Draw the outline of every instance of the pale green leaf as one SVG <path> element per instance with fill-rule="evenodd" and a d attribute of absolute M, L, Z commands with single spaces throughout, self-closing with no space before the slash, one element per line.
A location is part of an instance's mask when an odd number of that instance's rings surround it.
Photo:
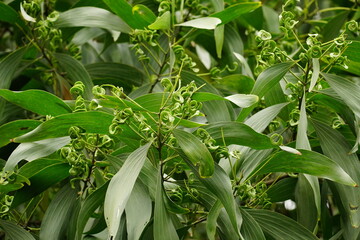
<path fill-rule="evenodd" d="M 209 151 L 203 143 L 192 134 L 178 129 L 174 129 L 173 132 L 176 139 L 178 143 L 182 150 L 191 161 L 195 165 L 199 166 L 199 172 L 200 176 L 205 178 L 207 177 L 211 177 L 214 171 L 214 161 Z"/>
<path fill-rule="evenodd" d="M 109 232 L 109 237 L 115 237 L 118 231 L 121 217 L 125 208 L 127 202 L 130 196 L 135 183 L 147 157 L 147 153 L 152 143 L 150 142 L 131 153 L 119 171 L 114 175 L 109 184 L 106 194 L 104 204 L 104 211 L 105 217 Z"/>
<path fill-rule="evenodd" d="M 273 105 L 259 111 L 246 120 L 244 123 L 249 126 L 256 131 L 260 133 L 264 131 L 266 128 L 280 112 L 288 103 L 282 103 L 274 105 Z"/>
<path fill-rule="evenodd" d="M 125 33 L 129 33 L 132 29 L 126 23 L 117 16 L 110 12 L 106 10 L 101 8 L 91 7 L 79 7 L 77 8 L 73 8 L 61 13 L 60 14 L 59 18 L 56 22 L 56 26 L 60 28 L 77 27 L 91 27 L 104 28 L 111 31 L 116 31 Z"/>
<path fill-rule="evenodd" d="M 138 181 L 135 184 L 128 201 L 125 208 L 128 239 L 138 240 L 146 226 L 149 222 L 151 217 L 152 211 L 152 202 L 147 189 L 145 185 L 142 182 Z"/>
<path fill-rule="evenodd" d="M 250 214 L 242 208 L 240 208 L 242 217 L 243 217 L 243 222 L 241 230 L 242 236 L 243 234 L 244 239 L 264 240 L 266 239 L 262 230 L 260 226 Z"/>
<path fill-rule="evenodd" d="M 243 2 L 235 4 L 234 4 L 230 6 L 224 10 L 220 11 L 209 16 L 218 18 L 223 22 L 220 24 L 225 24 L 235 19 L 244 14 L 252 11 L 261 6 L 261 2 Z"/>
<path fill-rule="evenodd" d="M 319 77 L 320 71 L 320 66 L 319 59 L 317 58 L 313 58 L 312 61 L 313 66 L 313 70 L 310 82 L 309 91 L 310 92 L 311 92 L 316 84 Z"/>
<path fill-rule="evenodd" d="M 222 21 L 218 18 L 214 17 L 201 17 L 203 18 L 199 18 L 191 20 L 176 25 L 178 26 L 191 27 L 201 29 L 205 29 L 212 30 L 216 28 L 216 26 L 220 24 L 221 22 Z"/>
<path fill-rule="evenodd" d="M 224 38 L 225 26 L 223 25 L 221 26 L 216 26 L 214 30 L 214 34 L 216 47 L 216 51 L 218 58 L 221 58 L 222 56 L 222 51 L 224 42 Z"/>
<path fill-rule="evenodd" d="M 325 79 L 346 104 L 353 110 L 356 116 L 360 118 L 360 85 L 357 84 L 345 78 L 332 74 L 323 74 L 323 75 Z"/>
<path fill-rule="evenodd" d="M 171 23 L 171 15 L 170 11 L 167 11 L 155 20 L 155 22 L 154 22 L 148 26 L 149 29 L 160 30 L 160 29 L 164 30 L 166 29 L 170 29 Z"/>
<path fill-rule="evenodd" d="M 12 171 L 15 167 L 18 162 L 22 160 L 32 161 L 33 160 L 50 155 L 62 147 L 70 143 L 70 137 L 60 137 L 62 138 L 51 139 L 47 139 L 29 143 L 23 143 L 18 146 L 12 153 L 9 157 L 4 168 L 4 171 Z"/>
<path fill-rule="evenodd" d="M 224 98 L 232 102 L 238 106 L 242 108 L 246 108 L 251 106 L 259 101 L 259 97 L 255 95 L 249 94 L 236 94 L 225 97 Z"/>

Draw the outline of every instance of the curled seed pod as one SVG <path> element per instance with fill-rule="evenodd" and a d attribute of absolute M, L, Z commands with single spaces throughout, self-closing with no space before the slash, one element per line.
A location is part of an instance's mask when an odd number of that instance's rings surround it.
<path fill-rule="evenodd" d="M 268 32 L 264 30 L 259 30 L 261 31 L 256 32 L 256 36 L 255 39 L 259 42 L 267 41 L 271 39 L 272 37 L 272 35 Z"/>
<path fill-rule="evenodd" d="M 75 150 L 81 150 L 85 148 L 85 143 L 82 139 L 76 138 L 78 139 L 73 139 L 71 142 L 72 145 Z"/>
<path fill-rule="evenodd" d="M 72 148 L 68 147 L 64 147 L 60 149 L 60 156 L 65 159 L 67 158 L 72 151 Z"/>
<path fill-rule="evenodd" d="M 95 134 L 87 134 L 86 138 L 86 142 L 91 145 L 96 146 L 98 143 L 98 136 Z"/>
<path fill-rule="evenodd" d="M 76 176 L 80 174 L 81 172 L 81 170 L 77 167 L 72 167 L 71 169 L 70 167 L 69 174 L 72 176 Z"/>
<path fill-rule="evenodd" d="M 283 141 L 283 137 L 279 134 L 275 133 L 270 136 L 270 140 L 272 144 L 280 146 L 281 144 L 282 146 Z"/>
<path fill-rule="evenodd" d="M 100 106 L 97 99 L 92 99 L 89 104 L 88 106 L 89 110 L 96 110 L 102 108 L 101 104 Z"/>
<path fill-rule="evenodd" d="M 112 123 L 109 127 L 109 133 L 112 135 L 118 135 L 122 133 L 123 129 L 116 123 Z"/>
<path fill-rule="evenodd" d="M 290 116 L 289 116 L 290 118 L 289 123 L 291 126 L 295 126 L 299 123 L 300 115 L 300 111 L 298 109 L 294 109 L 290 112 Z"/>
<path fill-rule="evenodd" d="M 170 110 L 168 109 L 163 110 L 160 114 L 160 118 L 161 122 L 165 124 L 169 123 L 173 123 L 175 119 Z"/>
<path fill-rule="evenodd" d="M 48 15 L 47 18 L 48 21 L 53 22 L 57 21 L 60 15 L 58 11 L 54 11 Z"/>
<path fill-rule="evenodd" d="M 196 135 L 202 140 L 203 140 L 207 139 L 211 137 L 209 133 L 204 129 L 202 128 L 200 128 L 196 130 Z"/>
<path fill-rule="evenodd" d="M 92 89 L 92 94 L 93 92 L 94 96 L 98 98 L 101 97 L 106 94 L 106 90 L 103 88 L 97 85 L 95 85 Z"/>
<path fill-rule="evenodd" d="M 357 21 L 353 20 L 352 20 L 348 22 L 347 22 L 345 26 L 346 26 L 346 30 L 352 32 L 357 33 L 359 30 L 359 26 Z"/>
<path fill-rule="evenodd" d="M 83 94 L 85 90 L 85 85 L 80 81 L 76 81 L 78 82 L 75 82 L 74 86 L 70 88 L 70 92 L 71 94 L 79 96 Z"/>
<path fill-rule="evenodd" d="M 75 102 L 75 108 L 74 112 L 82 112 L 87 111 L 85 101 L 83 97 L 82 96 L 78 96 Z"/>
<path fill-rule="evenodd" d="M 175 104 L 175 102 L 181 103 L 184 103 L 184 99 L 182 95 L 178 92 L 174 92 L 172 96 L 172 100 Z"/>
<path fill-rule="evenodd" d="M 107 135 L 103 135 L 105 136 L 102 136 L 100 141 L 101 143 L 100 145 L 101 147 L 110 148 L 113 146 L 114 146 L 115 143 L 113 139 Z"/>
<path fill-rule="evenodd" d="M 173 85 L 170 79 L 168 78 L 164 78 L 161 80 L 161 84 L 164 88 L 164 91 L 168 92 L 172 90 L 173 86 Z"/>
<path fill-rule="evenodd" d="M 310 57 L 313 58 L 320 58 L 322 54 L 322 50 L 320 46 L 319 45 L 315 45 L 311 47 L 308 51 Z"/>
<path fill-rule="evenodd" d="M 182 203 L 183 199 L 183 197 L 182 193 L 176 190 L 172 190 L 169 195 L 170 199 L 174 202 L 179 204 Z"/>
<path fill-rule="evenodd" d="M 334 38 L 334 43 L 338 46 L 343 46 L 345 44 L 346 40 L 344 36 L 341 36 L 339 37 L 335 39 Z"/>
<path fill-rule="evenodd" d="M 71 153 L 70 152 L 66 158 L 66 159 L 69 163 L 70 164 L 72 165 L 76 164 L 77 160 L 78 160 L 79 156 L 76 152 L 72 152 Z"/>
<path fill-rule="evenodd" d="M 121 87 L 113 87 L 111 91 L 111 93 L 115 96 L 119 97 L 119 98 L 123 96 L 123 88 Z"/>
<path fill-rule="evenodd" d="M 81 133 L 84 133 L 84 130 L 77 126 L 73 126 L 69 128 L 68 133 L 71 139 L 72 137 L 72 139 L 79 138 L 81 135 Z"/>

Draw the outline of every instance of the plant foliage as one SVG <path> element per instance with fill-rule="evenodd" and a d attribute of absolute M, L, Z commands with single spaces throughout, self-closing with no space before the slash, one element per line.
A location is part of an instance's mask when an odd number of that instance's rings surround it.
<path fill-rule="evenodd" d="M 360 73 L 359 2 L 355 0 L 290 0 L 278 1 L 118 0 L 5 0 L 0 3 L 0 196 L 0 238 L 13 239 L 121 239 L 142 240 L 219 239 L 223 240 L 284 239 L 360 239 L 360 171 L 359 154 L 360 134 Z"/>

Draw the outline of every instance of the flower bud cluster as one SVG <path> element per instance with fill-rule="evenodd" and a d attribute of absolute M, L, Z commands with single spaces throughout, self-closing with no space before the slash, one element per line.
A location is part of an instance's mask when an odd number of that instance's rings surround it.
<path fill-rule="evenodd" d="M 267 191 L 267 187 L 266 183 L 262 182 L 257 183 L 254 187 L 249 182 L 245 182 L 245 183 L 240 184 L 235 187 L 237 191 L 236 192 L 237 195 L 245 206 L 249 207 L 261 205 L 264 209 L 265 208 L 271 205 L 270 199 L 268 197 L 266 191 Z"/>

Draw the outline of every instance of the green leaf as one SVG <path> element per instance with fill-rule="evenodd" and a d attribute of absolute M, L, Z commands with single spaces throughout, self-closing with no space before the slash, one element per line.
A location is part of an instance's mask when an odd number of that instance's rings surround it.
<path fill-rule="evenodd" d="M 11 7 L 2 2 L 0 2 L 0 21 L 7 22 L 14 25 L 18 24 L 19 26 L 23 28 L 26 27 L 26 26 L 23 20 L 21 19 L 19 14 Z"/>
<path fill-rule="evenodd" d="M 151 218 L 152 212 L 152 202 L 147 189 L 145 185 L 142 182 L 138 181 L 135 184 L 128 201 L 125 208 L 128 239 L 138 240 L 146 226 L 149 222 Z"/>
<path fill-rule="evenodd" d="M 225 97 L 224 98 L 232 102 L 238 106 L 242 108 L 250 107 L 252 105 L 258 102 L 259 101 L 259 97 L 255 95 L 249 94 L 236 94 Z"/>
<path fill-rule="evenodd" d="M 92 99 L 93 93 L 92 95 L 92 90 L 93 84 L 89 74 L 88 73 L 83 65 L 78 61 L 69 55 L 60 53 L 56 53 L 55 55 L 54 53 L 55 58 L 58 60 L 60 65 L 68 75 L 66 76 L 74 82 L 79 81 L 83 82 L 85 86 L 84 97 L 84 98 L 88 100 Z"/>
<path fill-rule="evenodd" d="M 276 183 L 272 187 L 268 189 L 267 194 L 267 195 L 271 202 L 281 202 L 285 201 L 289 199 L 295 199 L 294 193 L 297 182 L 297 178 L 289 177 L 287 178 L 282 179 Z"/>
<path fill-rule="evenodd" d="M 75 239 L 77 240 L 81 240 L 84 229 L 90 217 L 103 202 L 105 198 L 106 191 L 108 186 L 108 182 L 97 189 L 86 198 L 82 204 L 79 213 L 77 220 L 76 227 L 76 232 Z"/>
<path fill-rule="evenodd" d="M 216 223 L 219 216 L 220 212 L 223 207 L 220 200 L 217 200 L 210 210 L 208 215 L 206 225 L 206 229 L 207 235 L 209 240 L 215 240 L 216 230 Z"/>
<path fill-rule="evenodd" d="M 234 4 L 224 10 L 210 15 L 210 17 L 215 17 L 220 19 L 221 20 L 221 24 L 225 24 L 233 20 L 234 20 L 240 16 L 251 11 L 252 11 L 261 6 L 261 2 L 247 2 L 243 3 L 240 3 Z"/>
<path fill-rule="evenodd" d="M 273 105 L 262 110 L 256 113 L 246 120 L 244 123 L 256 131 L 260 133 L 264 131 L 266 128 L 271 122 L 280 112 L 284 107 L 288 105 L 288 103 L 281 103 L 279 104 Z"/>
<path fill-rule="evenodd" d="M 59 98 L 52 94 L 48 92 L 40 90 L 29 90 L 18 92 L 12 91 L 5 89 L 0 89 L 0 96 L 8 101 L 21 107 L 28 110 L 41 115 L 48 115 L 55 116 L 72 112 L 69 106 L 65 103 Z M 46 102 L 46 104 L 43 103 Z"/>
<path fill-rule="evenodd" d="M 26 143 L 21 143 L 12 153 L 9 157 L 4 167 L 4 171 L 12 171 L 16 166 L 19 161 L 24 160 L 31 161 L 43 157 L 47 156 L 53 153 L 62 147 L 70 143 L 70 137 L 61 137 L 63 138 L 51 139 L 47 139 L 34 142 Z"/>
<path fill-rule="evenodd" d="M 0 136 L 2 136 L 0 139 L 0 147 L 2 147 L 8 144 L 12 141 L 13 138 L 20 136 L 30 131 L 31 131 L 41 124 L 41 121 L 36 120 L 32 120 L 28 119 L 30 120 L 18 120 L 7 123 L 1 126 L 0 127 Z"/>
<path fill-rule="evenodd" d="M 309 91 L 310 93 L 316 84 L 319 77 L 320 71 L 320 67 L 319 58 L 313 58 L 312 60 L 313 70 L 310 82 Z"/>
<path fill-rule="evenodd" d="M 139 21 L 140 19 L 145 21 L 146 23 L 147 21 L 147 25 L 148 25 L 156 21 L 156 16 L 151 9 L 150 9 L 146 6 L 142 4 L 135 4 L 137 5 L 133 6 L 132 11 L 134 15 L 138 20 Z"/>
<path fill-rule="evenodd" d="M 82 112 L 66 114 L 61 115 L 53 118 L 41 124 L 35 129 L 22 136 L 15 138 L 13 142 L 29 142 L 36 141 L 44 139 L 61 137 L 68 136 L 68 131 L 71 126 L 77 126 L 83 129 L 88 133 L 109 134 L 109 129 L 108 129 L 111 124 L 113 117 L 112 115 L 102 112 L 90 111 L 92 112 Z M 101 122 L 103 124 L 98 124 Z"/>
<path fill-rule="evenodd" d="M 358 53 L 360 48 L 360 41 L 353 41 L 352 39 L 352 43 L 348 45 L 344 53 L 342 54 L 345 56 L 347 56 L 350 61 L 347 64 L 349 68 L 347 69 L 343 69 L 346 71 L 357 75 L 360 76 L 360 57 Z"/>
<path fill-rule="evenodd" d="M 231 104 L 227 102 L 221 101 L 216 101 L 218 100 L 214 101 L 205 102 L 202 109 L 205 114 L 208 121 L 209 122 L 230 121 L 234 118 L 234 113 Z M 221 95 L 217 89 L 210 84 L 207 84 L 207 82 L 201 78 L 190 72 L 183 71 L 181 74 L 182 81 L 184 84 L 188 84 L 192 81 L 195 81 L 196 85 L 199 86 L 205 85 L 199 90 L 202 92 L 208 92 L 213 93 L 219 95 Z"/>
<path fill-rule="evenodd" d="M 131 85 L 140 86 L 144 81 L 144 76 L 141 71 L 131 66 L 124 64 L 106 62 L 108 63 L 97 63 L 91 64 L 84 66 L 96 84 L 109 83 L 113 84 L 117 86 L 133 86 Z"/>
<path fill-rule="evenodd" d="M 263 71 L 258 77 L 253 88 L 251 92 L 251 94 L 257 95 L 260 99 L 261 98 L 273 87 L 281 80 L 290 69 L 293 65 L 293 63 L 291 62 L 283 62 L 285 63 L 280 63 L 272 66 Z M 243 121 L 247 116 L 253 109 L 256 106 L 253 106 L 246 109 L 243 109 L 240 114 L 237 120 L 238 121 Z"/>
<path fill-rule="evenodd" d="M 178 143 L 182 150 L 194 165 L 199 166 L 199 172 L 200 176 L 204 178 L 211 177 L 214 172 L 214 161 L 209 151 L 203 143 L 192 134 L 178 129 L 173 129 L 173 133 Z"/>
<path fill-rule="evenodd" d="M 11 83 L 16 71 L 18 70 L 18 67 L 26 51 L 25 47 L 17 50 L 13 52 L 4 58 L 0 61 L 0 89 L 7 89 L 10 87 Z M 1 99 L 0 100 L 0 123 L 2 123 L 6 118 L 5 113 L 4 115 L 5 107 L 5 101 Z"/>
<path fill-rule="evenodd" d="M 225 26 L 223 25 L 219 25 L 221 26 L 216 26 L 214 30 L 214 35 L 216 47 L 216 50 L 218 58 L 221 58 L 222 56 L 222 52 L 224 41 Z"/>
<path fill-rule="evenodd" d="M 225 145 L 235 144 L 239 145 L 246 146 L 256 149 L 266 149 L 275 147 L 267 136 L 256 132 L 251 128 L 243 123 L 233 122 L 220 122 L 218 123 L 214 123 L 203 127 L 216 141 L 218 144 L 222 144 L 224 140 Z"/>
<path fill-rule="evenodd" d="M 205 29 L 212 30 L 216 28 L 216 26 L 220 24 L 221 22 L 222 21 L 218 18 L 214 17 L 201 17 L 203 18 L 199 18 L 191 20 L 178 24 L 176 24 L 176 26 L 191 27 L 201 29 Z"/>
<path fill-rule="evenodd" d="M 253 88 L 254 84 L 255 81 L 251 78 L 247 76 L 239 74 L 231 74 L 233 75 L 228 75 L 223 77 L 221 81 L 221 83 L 215 84 L 217 83 L 213 84 L 218 88 L 223 89 L 227 91 L 232 94 L 234 93 L 238 93 L 249 94 Z"/>
<path fill-rule="evenodd" d="M 15 193 L 13 202 L 11 207 L 13 208 L 24 202 L 25 202 L 36 196 L 50 187 L 55 184 L 61 181 L 69 176 L 69 171 L 70 167 L 68 163 L 59 162 L 58 164 L 54 164 L 50 165 L 38 172 L 29 179 L 31 183 L 31 186 L 26 186 L 19 190 Z"/>
<path fill-rule="evenodd" d="M 267 240 L 266 239 L 262 230 L 258 222 L 256 222 L 254 218 L 246 211 L 242 208 L 240 208 L 243 219 L 243 223 L 242 225 L 241 232 L 244 238 L 244 239 L 265 240 Z"/>
<path fill-rule="evenodd" d="M 272 239 L 281 240 L 316 240 L 319 239 L 308 230 L 304 227 L 290 218 L 275 212 L 267 211 L 269 210 L 253 209 L 245 209 L 245 211 L 251 215 L 255 220 L 259 224 L 266 236 L 270 236 Z"/>
<path fill-rule="evenodd" d="M 299 150 L 301 155 L 291 153 L 284 151 L 278 152 L 266 160 L 261 163 L 252 173 L 258 175 L 265 174 L 275 172 L 289 172 L 304 173 L 324 178 L 347 185 L 354 186 L 358 186 L 354 181 L 337 163 L 325 156 L 319 153 L 306 150 Z"/>
<path fill-rule="evenodd" d="M 20 168 L 19 170 L 19 174 L 27 178 L 30 178 L 35 175 L 44 170 L 44 169 L 53 165 L 61 164 L 64 162 L 63 161 L 56 159 L 52 159 L 42 158 L 27 163 Z"/>
<path fill-rule="evenodd" d="M 6 239 L 17 240 L 35 240 L 35 239 L 31 234 L 21 227 L 15 223 L 11 221 L 0 220 L 0 226 L 5 233 L 6 235 Z"/>
<path fill-rule="evenodd" d="M 327 23 L 323 28 L 322 34 L 323 38 L 323 41 L 329 41 L 337 37 L 338 36 L 341 29 L 346 21 L 347 18 L 350 12 L 348 11 L 342 11 L 336 15 L 329 21 Z"/>
<path fill-rule="evenodd" d="M 179 238 L 177 234 L 176 230 L 172 222 L 170 214 L 166 209 L 163 194 L 166 194 L 163 189 L 163 185 L 161 173 L 161 169 L 159 168 L 157 176 L 156 193 L 155 197 L 154 218 L 154 228 L 153 233 L 154 239 L 159 240 L 178 240 Z"/>
<path fill-rule="evenodd" d="M 64 12 L 60 13 L 59 19 L 55 23 L 57 27 L 61 28 L 74 27 L 91 27 L 104 28 L 111 31 L 117 31 L 125 33 L 130 33 L 131 29 L 128 25 L 117 16 L 106 10 L 101 8 L 93 7 L 79 7 L 77 8 L 73 8 Z"/>
<path fill-rule="evenodd" d="M 312 120 L 317 135 L 320 141 L 321 148 L 325 155 L 329 157 L 335 161 L 358 183 L 360 182 L 360 178 L 358 170 L 360 166 L 359 160 L 356 154 L 348 154 L 351 149 L 351 147 L 342 134 L 328 126 L 318 121 Z M 358 228 L 360 225 L 360 213 L 359 209 L 360 203 L 360 192 L 359 188 L 355 188 L 338 184 L 334 184 L 337 191 L 336 192 L 339 196 L 343 209 L 342 211 L 346 213 L 341 216 L 347 226 Z"/>
<path fill-rule="evenodd" d="M 70 184 L 66 185 L 59 191 L 51 202 L 45 213 L 44 217 L 41 224 L 40 233 L 40 239 L 62 239 L 66 238 L 65 235 L 67 227 L 70 218 L 73 217 L 73 209 L 77 200 L 78 195 L 77 194 L 77 190 L 71 188 Z"/>
<path fill-rule="evenodd" d="M 341 98 L 354 112 L 356 116 L 360 118 L 360 86 L 349 80 L 345 78 L 332 74 L 323 74 L 324 78 Z"/>
<path fill-rule="evenodd" d="M 109 237 L 115 237 L 117 233 L 119 227 L 121 216 L 125 208 L 127 202 L 130 196 L 135 183 L 147 157 L 147 153 L 152 143 L 150 142 L 131 153 L 121 168 L 114 176 L 111 180 L 108 187 L 105 198 L 104 207 L 104 211 L 105 217 L 109 231 Z"/>
<path fill-rule="evenodd" d="M 214 172 L 212 176 L 208 178 L 204 178 L 200 176 L 196 168 L 187 157 L 183 152 L 179 151 L 180 156 L 186 161 L 188 165 L 195 174 L 198 179 L 206 188 L 209 191 L 213 194 L 220 200 L 226 211 L 230 219 L 233 228 L 239 237 L 240 235 L 239 230 L 241 223 L 241 216 L 237 209 L 237 205 L 233 196 L 231 182 L 230 178 L 222 168 L 215 163 L 215 168 Z"/>
<path fill-rule="evenodd" d="M 116 14 L 130 26 L 131 28 L 136 29 L 142 29 L 152 23 L 152 22 L 147 21 L 149 20 L 143 18 L 141 13 L 142 9 L 141 8 L 135 9 L 126 1 L 124 0 L 104 0 L 104 3 Z"/>

